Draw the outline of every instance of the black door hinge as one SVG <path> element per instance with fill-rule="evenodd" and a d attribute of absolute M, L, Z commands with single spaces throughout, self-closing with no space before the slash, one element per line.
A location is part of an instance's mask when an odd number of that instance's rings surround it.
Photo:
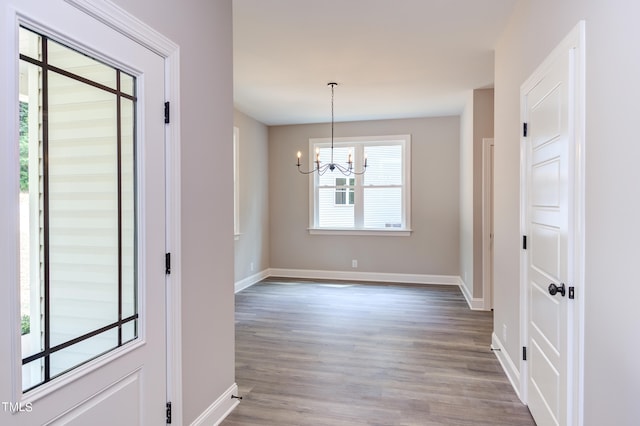
<path fill-rule="evenodd" d="M 527 349 L 526 347 L 522 347 L 523 351 L 522 353 L 523 353 L 522 357 L 523 355 L 523 360 L 526 361 L 527 359 Z"/>
<path fill-rule="evenodd" d="M 525 123 L 523 123 L 523 137 L 527 137 L 528 131 L 528 125 L 525 121 Z"/>
<path fill-rule="evenodd" d="M 171 253 L 166 253 L 165 256 L 165 274 L 167 275 L 171 274 Z"/>
<path fill-rule="evenodd" d="M 575 291 L 574 287 L 568 287 L 568 298 L 571 299 L 575 299 Z"/>
<path fill-rule="evenodd" d="M 172 404 L 171 402 L 167 402 L 166 405 L 166 422 L 167 424 L 171 424 L 172 422 Z"/>
<path fill-rule="evenodd" d="M 523 235 L 523 250 L 527 250 L 527 236 L 525 235 Z"/>
<path fill-rule="evenodd" d="M 170 104 L 167 100 L 164 105 L 164 120 L 165 124 L 171 123 L 170 122 Z"/>

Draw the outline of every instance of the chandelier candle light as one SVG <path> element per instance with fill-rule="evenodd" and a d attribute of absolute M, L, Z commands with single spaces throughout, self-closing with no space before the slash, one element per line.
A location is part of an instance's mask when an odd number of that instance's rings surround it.
<path fill-rule="evenodd" d="M 331 87 L 331 161 L 325 164 L 321 164 L 320 159 L 320 152 L 319 148 L 316 148 L 316 154 L 315 165 L 313 169 L 309 171 L 305 171 L 301 170 L 301 161 L 302 155 L 300 151 L 297 152 L 297 167 L 299 172 L 303 174 L 310 174 L 316 172 L 320 175 L 323 175 L 328 170 L 333 172 L 336 169 L 346 176 L 355 175 L 361 175 L 366 172 L 367 164 L 367 156 L 364 157 L 364 166 L 362 170 L 358 172 L 353 170 L 352 152 L 349 152 L 346 166 L 340 164 L 334 163 L 334 88 L 339 83 L 331 82 L 327 85 Z"/>

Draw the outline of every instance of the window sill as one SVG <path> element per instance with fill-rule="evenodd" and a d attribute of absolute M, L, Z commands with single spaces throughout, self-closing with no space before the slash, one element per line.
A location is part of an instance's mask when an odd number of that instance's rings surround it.
<path fill-rule="evenodd" d="M 409 229 L 352 229 L 330 228 L 308 228 L 309 234 L 314 235 L 332 235 L 355 236 L 410 236 L 413 230 Z"/>

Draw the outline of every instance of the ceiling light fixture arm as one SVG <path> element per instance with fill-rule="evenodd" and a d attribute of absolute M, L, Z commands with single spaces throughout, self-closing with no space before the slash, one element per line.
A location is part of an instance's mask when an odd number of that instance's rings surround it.
<path fill-rule="evenodd" d="M 336 169 L 346 176 L 357 175 L 361 175 L 366 172 L 367 164 L 367 159 L 365 155 L 363 169 L 358 172 L 353 169 L 352 153 L 349 153 L 348 160 L 345 166 L 338 164 L 334 162 L 334 88 L 339 84 L 334 82 L 327 83 L 331 88 L 331 154 L 330 163 L 325 164 L 321 164 L 319 149 L 316 149 L 316 158 L 314 162 L 314 169 L 307 171 L 303 171 L 301 168 L 301 159 L 302 155 L 299 150 L 297 154 L 297 164 L 298 171 L 302 174 L 310 174 L 316 172 L 321 176 L 328 171 L 332 172 Z"/>

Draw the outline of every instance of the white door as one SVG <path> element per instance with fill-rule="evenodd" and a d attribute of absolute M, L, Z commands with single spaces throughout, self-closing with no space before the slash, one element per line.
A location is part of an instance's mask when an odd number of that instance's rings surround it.
<path fill-rule="evenodd" d="M 11 153 L 1 180 L 9 209 L 5 210 L 10 235 L 18 235 L 19 221 L 28 222 L 27 231 L 32 237 L 0 247 L 10 266 L 1 280 L 1 297 L 9 301 L 2 313 L 2 324 L 15 324 L 18 311 L 31 313 L 27 321 L 31 328 L 18 344 L 19 328 L 0 334 L 3 347 L 13 348 L 1 354 L 0 424 L 7 425 L 120 425 L 165 424 L 166 376 L 165 216 L 164 59 L 63 1 L 1 1 L 1 22 L 14 24 L 2 46 L 2 58 L 13 56 L 16 72 L 2 93 L 16 93 L 14 106 L 20 102 L 21 125 L 28 126 L 29 184 L 19 197 L 14 176 L 19 161 L 14 138 L 2 139 L 2 151 Z M 31 200 L 26 214 L 17 220 L 22 197 Z M 32 289 L 16 291 L 27 273 Z M 28 239 L 32 245 L 25 256 L 22 250 Z M 15 50 L 19 43 L 21 56 Z"/>
<path fill-rule="evenodd" d="M 573 405 L 570 359 L 572 361 L 574 335 L 577 325 L 571 312 L 576 265 L 572 254 L 574 250 L 575 203 L 575 119 L 578 109 L 576 103 L 576 56 L 574 38 L 564 41 L 523 86 L 521 94 L 523 105 L 523 149 L 524 182 L 523 205 L 524 210 L 523 233 L 527 237 L 524 253 L 524 272 L 526 308 L 526 391 L 528 407 L 539 426 L 571 424 Z"/>

